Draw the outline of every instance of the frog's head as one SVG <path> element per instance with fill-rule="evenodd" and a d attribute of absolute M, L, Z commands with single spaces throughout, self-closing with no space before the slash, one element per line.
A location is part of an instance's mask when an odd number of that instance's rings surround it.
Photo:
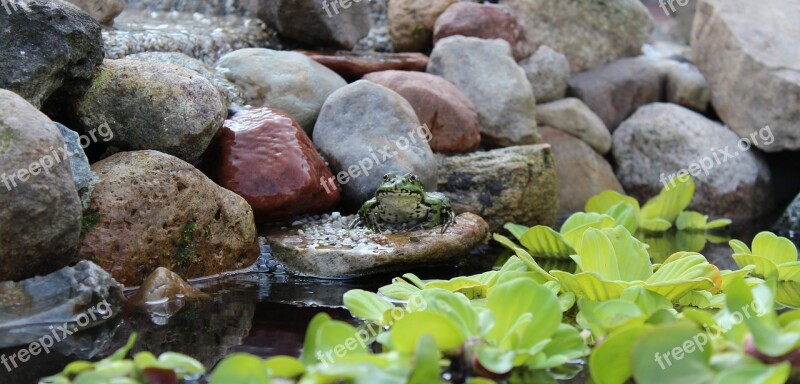
<path fill-rule="evenodd" d="M 389 173 L 383 176 L 383 182 L 376 191 L 376 196 L 387 195 L 416 195 L 423 197 L 425 193 L 424 186 L 415 175 L 409 174 L 402 176 L 398 176 L 392 173 Z"/>

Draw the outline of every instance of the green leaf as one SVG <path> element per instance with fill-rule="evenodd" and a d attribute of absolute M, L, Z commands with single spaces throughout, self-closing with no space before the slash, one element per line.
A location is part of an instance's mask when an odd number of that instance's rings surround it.
<path fill-rule="evenodd" d="M 640 216 L 643 220 L 652 219 L 661 219 L 670 223 L 674 222 L 680 213 L 684 211 L 691 201 L 695 190 L 695 185 L 694 180 L 688 176 L 684 182 L 679 178 L 674 178 L 668 185 L 664 186 L 659 194 L 647 202 L 642 208 Z"/>
<path fill-rule="evenodd" d="M 648 219 L 641 219 L 639 225 L 640 229 L 650 232 L 664 232 L 670 229 L 672 226 L 671 222 L 660 218 L 652 218 Z"/>
<path fill-rule="evenodd" d="M 379 292 L 383 295 L 392 299 L 399 300 L 406 300 L 412 295 L 420 291 L 421 289 L 407 282 L 401 278 L 394 278 L 392 284 L 379 288 Z"/>
<path fill-rule="evenodd" d="M 645 244 L 633 237 L 627 229 L 621 226 L 618 226 L 612 229 L 603 229 L 603 233 L 607 236 L 613 246 L 617 262 L 617 267 L 619 271 L 620 279 L 626 281 L 643 281 L 648 279 L 653 273 L 653 267 L 648 254 Z"/>
<path fill-rule="evenodd" d="M 316 350 L 323 355 L 332 351 L 340 358 L 344 355 L 345 356 L 367 354 L 368 352 L 366 346 L 358 341 L 357 337 L 358 333 L 357 329 L 351 325 L 341 321 L 331 320 L 320 325 L 316 334 Z"/>
<path fill-rule="evenodd" d="M 606 214 L 613 218 L 616 224 L 624 227 L 631 233 L 635 233 L 639 227 L 638 208 L 633 206 L 630 204 L 625 202 L 621 202 L 609 209 Z"/>
<path fill-rule="evenodd" d="M 505 223 L 504 228 L 510 232 L 515 238 L 519 240 L 524 234 L 526 232 L 530 229 L 529 227 L 512 223 Z"/>
<path fill-rule="evenodd" d="M 129 337 L 128 340 L 124 346 L 117 350 L 111 355 L 100 362 L 103 363 L 111 361 L 119 361 L 125 359 L 125 358 L 133 347 L 136 341 L 137 337 L 137 333 L 133 332 Z"/>
<path fill-rule="evenodd" d="M 358 289 L 346 292 L 343 296 L 343 300 L 344 304 L 353 316 L 369 321 L 379 323 L 383 320 L 383 315 L 386 311 L 391 310 L 394 306 L 374 293 Z"/>
<path fill-rule="evenodd" d="M 418 342 L 423 335 L 430 335 L 434 338 L 438 351 L 449 351 L 455 349 L 463 344 L 466 338 L 456 323 L 445 315 L 431 311 L 425 311 L 423 312 L 414 312 L 408 313 L 402 318 L 396 322 L 390 332 L 390 336 L 393 347 L 398 351 L 402 353 L 411 354 L 415 352 Z"/>
<path fill-rule="evenodd" d="M 621 194 L 612 190 L 607 190 L 598 195 L 591 197 L 587 202 L 584 209 L 586 212 L 607 213 L 611 208 L 620 203 L 626 203 L 632 206 L 637 212 L 641 209 L 639 203 L 635 198 Z"/>
<path fill-rule="evenodd" d="M 566 361 L 580 358 L 589 355 L 590 351 L 579 331 L 570 325 L 561 323 L 551 338 L 551 340 L 541 352 L 549 357 L 562 356 Z M 547 361 L 543 364 L 536 365 L 531 368 L 545 369 L 555 367 L 553 366 L 547 366 Z"/>
<path fill-rule="evenodd" d="M 319 360 L 316 355 L 317 349 L 317 335 L 321 326 L 331 321 L 330 316 L 323 312 L 320 312 L 312 318 L 307 328 L 304 339 L 304 343 L 300 359 L 303 364 L 307 366 L 313 365 L 319 362 Z"/>
<path fill-rule="evenodd" d="M 690 324 L 682 323 L 664 325 L 647 330 L 640 335 L 632 350 L 632 369 L 634 380 L 639 384 L 662 383 L 674 383 L 678 384 L 710 382 L 713 378 L 714 374 L 709 365 L 712 349 L 709 344 L 703 345 L 699 340 L 702 330 Z"/>
<path fill-rule="evenodd" d="M 281 378 L 292 379 L 298 378 L 300 376 L 305 372 L 305 368 L 302 362 L 290 356 L 274 356 L 265 360 L 264 365 L 268 369 L 272 376 Z"/>
<path fill-rule="evenodd" d="M 791 373 L 791 366 L 788 361 L 783 363 L 774 365 L 756 365 L 736 366 L 725 370 L 719 373 L 714 382 L 716 384 L 740 383 L 757 384 L 782 384 L 787 382 Z"/>
<path fill-rule="evenodd" d="M 477 349 L 477 356 L 480 363 L 484 368 L 493 373 L 501 375 L 507 373 L 513 369 L 515 355 L 513 351 L 509 351 L 489 345 L 480 345 Z"/>
<path fill-rule="evenodd" d="M 561 234 L 545 226 L 535 226 L 525 233 L 520 239 L 521 244 L 532 254 L 539 257 L 562 258 L 567 258 L 575 252 L 566 241 Z"/>
<path fill-rule="evenodd" d="M 579 249 L 580 259 L 579 265 L 582 271 L 595 273 L 604 279 L 613 281 L 621 279 L 615 250 L 611 241 L 604 232 L 596 229 L 588 229 L 584 234 L 581 248 Z"/>
<path fill-rule="evenodd" d="M 708 221 L 708 216 L 692 211 L 684 211 L 678 215 L 675 223 L 677 230 L 705 231 L 707 227 Z"/>
<path fill-rule="evenodd" d="M 220 362 L 214 370 L 209 381 L 210 384 L 267 384 L 271 383 L 269 372 L 263 360 L 253 355 L 242 353 L 236 353 L 227 357 Z"/>
<path fill-rule="evenodd" d="M 170 352 L 163 352 L 158 358 L 159 367 L 173 370 L 179 378 L 189 375 L 202 374 L 206 372 L 206 370 L 202 363 L 201 363 L 195 359 L 180 353 Z"/>
<path fill-rule="evenodd" d="M 429 335 L 424 335 L 420 338 L 416 349 L 414 369 L 408 384 L 421 384 L 444 383 L 441 377 L 441 371 L 439 365 L 440 354 L 437 348 L 435 339 Z"/>
<path fill-rule="evenodd" d="M 632 375 L 631 362 L 633 358 L 632 353 L 633 348 L 641 334 L 653 328 L 650 326 L 638 326 L 640 327 L 627 328 L 613 334 L 595 348 L 590 357 L 589 366 L 592 378 L 597 384 L 625 384 Z"/>
<path fill-rule="evenodd" d="M 729 241 L 729 244 L 734 251 L 734 253 L 743 254 L 752 254 L 751 250 L 749 248 L 746 244 L 739 240 L 734 239 Z"/>
<path fill-rule="evenodd" d="M 739 268 L 744 268 L 749 266 L 753 266 L 752 274 L 764 278 L 777 277 L 778 273 L 778 267 L 774 262 L 767 258 L 750 254 L 734 254 L 732 257 Z"/>
<path fill-rule="evenodd" d="M 487 339 L 499 342 L 506 337 L 508 333 L 522 316 L 526 314 L 532 315 L 531 321 L 520 340 L 521 344 L 520 348 L 527 348 L 550 337 L 556 330 L 562 319 L 562 314 L 557 297 L 549 290 L 528 279 L 518 279 L 496 286 L 488 296 L 487 307 L 494 315 L 495 325 L 487 335 Z"/>
<path fill-rule="evenodd" d="M 427 289 L 419 293 L 420 300 L 411 299 L 408 308 L 409 312 L 428 311 L 432 311 L 444 315 L 454 322 L 459 328 L 461 333 L 467 337 L 477 336 L 479 332 L 478 319 L 478 315 L 468 298 L 462 294 L 458 293 L 454 293 L 441 289 Z"/>
<path fill-rule="evenodd" d="M 550 274 L 558 280 L 566 291 L 574 293 L 578 298 L 584 297 L 594 301 L 603 301 L 620 297 L 625 289 L 629 287 L 629 283 L 621 281 L 605 281 L 600 276 L 595 273 L 590 272 L 580 273 L 575 275 L 561 271 L 551 271 Z"/>
<path fill-rule="evenodd" d="M 770 260 L 778 265 L 797 261 L 798 257 L 798 253 L 797 249 L 792 241 L 783 237 L 779 237 L 773 233 L 769 232 L 762 232 L 755 236 L 752 245 L 753 255 L 761 256 Z"/>

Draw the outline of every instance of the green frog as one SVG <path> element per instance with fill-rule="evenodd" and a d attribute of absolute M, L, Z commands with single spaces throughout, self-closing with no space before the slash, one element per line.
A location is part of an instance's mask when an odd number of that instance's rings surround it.
<path fill-rule="evenodd" d="M 358 212 L 358 218 L 352 223 L 351 228 L 363 224 L 372 231 L 381 232 L 380 223 L 401 224 L 414 222 L 418 223 L 412 229 L 420 227 L 431 228 L 442 225 L 442 234 L 446 231 L 448 227 L 455 223 L 455 216 L 449 199 L 444 194 L 436 192 L 425 192 L 423 185 L 415 175 L 409 174 L 400 177 L 390 173 L 383 176 L 383 182 L 375 192 L 375 197 L 364 203 Z"/>

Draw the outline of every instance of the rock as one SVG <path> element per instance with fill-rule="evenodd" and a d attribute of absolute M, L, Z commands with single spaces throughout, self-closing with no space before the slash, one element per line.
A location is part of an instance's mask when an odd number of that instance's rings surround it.
<path fill-rule="evenodd" d="M 602 120 L 583 103 L 579 99 L 571 98 L 561 100 L 541 105 L 537 105 L 536 112 L 540 124 L 551 127 L 576 137 L 589 145 L 601 155 L 609 152 L 612 144 L 611 135 Z"/>
<path fill-rule="evenodd" d="M 328 222 L 311 222 L 297 229 L 267 231 L 267 240 L 273 251 L 273 256 L 287 267 L 289 271 L 310 276 L 334 278 L 352 278 L 366 275 L 405 270 L 417 266 L 425 266 L 449 263 L 456 264 L 463 260 L 480 243 L 488 241 L 489 229 L 485 221 L 479 216 L 469 213 L 464 213 L 457 216 L 455 224 L 442 233 L 440 227 L 428 229 L 420 229 L 408 232 L 400 231 L 388 234 L 378 234 L 364 228 L 342 229 L 355 220 L 353 216 L 327 220 Z"/>
<path fill-rule="evenodd" d="M 347 84 L 339 75 L 304 55 L 296 52 L 277 51 L 266 49 L 253 48 L 235 51 L 224 56 L 217 62 L 216 69 L 229 80 L 243 89 L 247 102 L 254 107 L 266 107 L 279 109 L 287 113 L 293 118 L 310 134 L 323 104 L 330 94 Z"/>
<path fill-rule="evenodd" d="M 383 86 L 361 79 L 336 91 L 325 102 L 313 132 L 313 141 L 318 150 L 329 163 L 341 188 L 344 201 L 353 208 L 358 207 L 374 195 L 374 191 L 383 181 L 383 175 L 390 173 L 401 174 L 410 173 L 416 175 L 428 191 L 435 191 L 438 172 L 435 160 L 428 142 L 431 138 L 431 132 L 421 126 L 412 106 L 399 94 Z M 331 178 L 325 184 L 327 189 L 337 188 Z"/>
<path fill-rule="evenodd" d="M 711 94 L 705 78 L 700 72 L 697 67 L 690 63 L 671 60 L 664 60 L 658 63 L 662 70 L 666 85 L 666 101 L 672 103 L 677 104 L 704 114 L 707 110 L 710 102 Z"/>
<path fill-rule="evenodd" d="M 530 57 L 518 63 L 523 69 L 532 87 L 535 98 L 538 103 L 544 103 L 561 99 L 565 97 L 570 76 L 570 67 L 566 56 L 543 45 Z"/>
<path fill-rule="evenodd" d="M 226 99 L 228 105 L 232 103 L 240 105 L 246 104 L 242 94 L 243 92 L 239 87 L 226 80 L 224 77 L 218 74 L 209 66 L 198 60 L 178 52 L 145 52 L 126 56 L 125 60 L 136 60 L 149 62 L 170 64 L 180 66 L 196 72 L 214 85 Z"/>
<path fill-rule="evenodd" d="M 388 70 L 425 71 L 428 63 L 428 57 L 420 53 L 391 53 L 369 52 L 334 51 L 300 51 L 315 61 L 329 68 L 347 80 L 355 81 L 370 73 Z"/>
<path fill-rule="evenodd" d="M 457 88 L 451 83 L 441 77 L 419 72 L 393 71 L 384 71 L 369 74 L 363 78 L 384 86 L 396 92 L 405 98 L 414 109 L 420 122 L 429 128 L 433 136 L 429 143 L 431 148 L 435 152 L 467 152 L 477 149 L 480 143 L 480 133 L 478 117 L 474 104 Z"/>
<path fill-rule="evenodd" d="M 80 233 L 81 207 L 64 150 L 65 142 L 54 123 L 21 97 L 9 91 L 0 89 L 0 245 L 0 281 L 24 279 L 35 275 L 52 272 L 70 263 L 74 254 Z"/>
<path fill-rule="evenodd" d="M 359 39 L 367 35 L 370 29 L 369 8 L 369 1 L 356 1 L 350 2 L 306 0 L 271 0 L 269 1 L 251 1 L 250 10 L 269 25 L 273 27 L 283 36 L 299 42 L 314 46 L 333 46 L 351 50 Z M 348 4 L 345 8 L 344 3 Z"/>
<path fill-rule="evenodd" d="M 434 26 L 437 19 L 450 5 L 455 3 L 459 0 L 389 0 L 388 7 L 389 31 L 394 48 L 396 52 L 409 51 L 422 51 L 431 45 Z"/>
<path fill-rule="evenodd" d="M 46 99 L 64 84 L 71 85 L 75 82 L 90 79 L 96 66 L 103 61 L 103 50 L 99 24 L 76 7 L 64 2 L 46 0 L 6 1 L 1 4 L 5 7 L 0 13 L 0 39 L 3 43 L 0 47 L 0 89 L 6 89 L 18 94 L 27 100 L 37 108 L 41 107 Z"/>
<path fill-rule="evenodd" d="M 456 212 L 471 212 L 486 218 L 491 232 L 500 231 L 505 223 L 509 222 L 529 226 L 540 225 L 555 225 L 556 215 L 559 207 L 557 185 L 556 165 L 549 144 L 511 147 L 461 155 L 437 156 L 440 171 L 439 190 L 449 197 Z"/>
<path fill-rule="evenodd" d="M 59 123 L 55 123 L 64 139 L 67 149 L 68 154 L 67 161 L 70 167 L 75 188 L 79 192 L 84 189 L 89 187 L 90 183 L 97 180 L 97 176 L 92 171 L 87 157 L 81 144 L 81 139 L 78 133 L 73 131 Z"/>
<path fill-rule="evenodd" d="M 215 181 L 221 186 L 242 196 L 252 207 L 257 221 L 284 220 L 307 213 L 322 213 L 338 204 L 340 197 L 338 189 L 327 189 L 322 181 L 332 178 L 331 172 L 309 138 L 296 121 L 281 112 L 265 109 L 241 110 L 226 122 L 214 143 L 213 150 L 219 158 L 213 172 Z"/>
<path fill-rule="evenodd" d="M 114 18 L 118 16 L 125 8 L 126 2 L 125 0 L 65 0 L 77 6 L 96 20 L 102 24 L 112 25 Z"/>
<path fill-rule="evenodd" d="M 92 191 L 90 207 L 84 213 L 84 237 L 79 249 L 79 257 L 94 261 L 107 270 L 119 281 L 127 285 L 138 285 L 154 270 L 161 266 L 177 272 L 189 279 L 249 267 L 256 258 L 256 231 L 251 208 L 243 198 L 216 185 L 198 170 L 175 157 L 154 151 L 120 152 L 91 166 L 101 180 Z"/>
<path fill-rule="evenodd" d="M 159 267 L 146 278 L 128 304 L 132 306 L 147 307 L 157 305 L 162 305 L 169 302 L 190 300 L 195 299 L 207 299 L 210 297 L 185 281 L 181 276 L 163 267 Z"/>
<path fill-rule="evenodd" d="M 607 127 L 613 132 L 620 123 L 634 112 L 640 106 L 660 101 L 663 88 L 661 74 L 658 68 L 649 60 L 637 59 L 623 59 L 613 63 L 574 75 L 569 82 L 569 95 L 580 99 L 601 118 Z"/>
<path fill-rule="evenodd" d="M 623 189 L 616 177 L 610 164 L 587 144 L 569 133 L 544 126 L 541 130 L 543 140 L 551 145 L 558 176 L 558 190 L 560 210 L 560 214 L 568 214 L 584 210 L 585 204 L 591 197 L 607 190 L 613 190 L 624 194 Z"/>
<path fill-rule="evenodd" d="M 213 15 L 243 15 L 247 14 L 247 7 L 250 3 L 246 0 L 221 0 L 199 1 L 171 0 L 127 0 L 126 13 L 131 10 L 144 10 L 152 12 L 169 12 L 190 14 Z"/>
<path fill-rule="evenodd" d="M 10 282 L 0 282 L 0 348 L 23 345 L 43 339 L 57 331 L 63 325 L 67 331 L 85 330 L 103 323 L 121 313 L 121 308 L 126 299 L 123 293 L 123 286 L 117 282 L 105 271 L 90 261 L 82 261 L 71 267 L 65 267 L 46 276 L 29 278 L 18 283 Z M 51 339 L 50 347 L 59 342 Z M 40 346 L 48 344 L 40 340 Z"/>
<path fill-rule="evenodd" d="M 771 127 L 775 135 L 775 142 L 768 145 L 760 142 L 757 147 L 767 152 L 775 152 L 800 149 L 800 68 L 800 63 L 795 50 L 785 47 L 796 47 L 797 38 L 800 34 L 800 3 L 790 0 L 770 0 L 755 3 L 744 0 L 719 1 L 715 0 L 703 0 L 698 3 L 691 44 L 697 65 L 706 78 L 711 88 L 712 102 L 721 119 L 741 137 L 745 137 L 755 130 L 765 126 Z"/>
<path fill-rule="evenodd" d="M 485 39 L 504 39 L 512 47 L 513 55 L 518 62 L 531 54 L 526 51 L 527 46 L 525 32 L 518 23 L 516 18 L 508 8 L 494 4 L 482 4 L 467 2 L 459 2 L 449 6 L 437 19 L 434 26 L 433 39 L 434 44 L 440 39 L 455 35 L 470 36 Z"/>
<path fill-rule="evenodd" d="M 783 235 L 795 237 L 800 233 L 800 193 L 789 206 L 774 226 L 773 229 L 776 233 Z"/>
<path fill-rule="evenodd" d="M 129 9 L 117 17 L 113 28 L 106 28 L 102 33 L 107 59 L 120 59 L 133 54 L 144 52 L 180 52 L 197 59 L 212 66 L 220 57 L 235 50 L 254 47 L 278 49 L 281 45 L 277 33 L 260 20 L 236 15 L 218 16 L 204 16 L 191 13 L 138 11 Z M 182 0 L 179 4 L 190 3 Z M 203 4 L 210 5 L 206 2 L 197 2 Z"/>
<path fill-rule="evenodd" d="M 617 176 L 627 192 L 641 201 L 645 201 L 655 195 L 665 186 L 669 185 L 670 176 L 682 170 L 691 174 L 696 183 L 696 192 L 690 208 L 708 214 L 740 219 L 753 218 L 770 211 L 773 204 L 770 192 L 770 172 L 764 159 L 756 150 L 743 151 L 736 134 L 721 125 L 685 108 L 673 104 L 657 103 L 642 107 L 614 132 L 612 153 L 617 165 Z"/>
<path fill-rule="evenodd" d="M 654 23 L 647 9 L 637 0 L 579 1 L 544 0 L 500 0 L 499 3 L 512 9 L 525 30 L 529 52 L 533 52 L 541 45 L 546 45 L 563 54 L 568 58 L 573 73 L 581 72 L 623 57 L 635 56 L 639 54 L 642 46 L 647 40 L 654 28 Z"/>
<path fill-rule="evenodd" d="M 475 105 L 478 113 L 483 141 L 489 145 L 506 146 L 538 143 L 540 139 L 536 129 L 535 100 L 532 89 L 523 71 L 516 63 L 511 55 L 511 48 L 505 40 L 485 40 L 472 37 L 452 36 L 438 41 L 432 53 L 427 72 L 443 77 L 458 87 Z"/>
<path fill-rule="evenodd" d="M 205 150 L 227 115 L 227 108 L 220 93 L 211 83 L 196 72 L 179 66 L 131 60 L 106 60 L 100 68 L 99 73 L 84 96 L 75 102 L 75 110 L 79 131 L 85 132 L 107 123 L 113 131 L 113 137 L 108 144 L 127 150 L 155 149 L 173 155 L 190 162 L 196 161 Z"/>

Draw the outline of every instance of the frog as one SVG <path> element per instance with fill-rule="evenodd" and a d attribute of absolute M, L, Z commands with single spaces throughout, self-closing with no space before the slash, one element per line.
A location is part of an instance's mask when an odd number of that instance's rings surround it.
<path fill-rule="evenodd" d="M 349 228 L 354 228 L 362 224 L 374 232 L 382 232 L 381 223 L 396 225 L 417 222 L 411 229 L 424 228 L 433 228 L 442 225 L 441 233 L 445 233 L 447 229 L 455 223 L 455 215 L 448 197 L 438 192 L 426 192 L 422 183 L 416 175 L 408 174 L 401 176 L 391 173 L 383 175 L 383 181 L 375 192 L 375 196 L 364 203 L 358 211 L 358 215 Z"/>

